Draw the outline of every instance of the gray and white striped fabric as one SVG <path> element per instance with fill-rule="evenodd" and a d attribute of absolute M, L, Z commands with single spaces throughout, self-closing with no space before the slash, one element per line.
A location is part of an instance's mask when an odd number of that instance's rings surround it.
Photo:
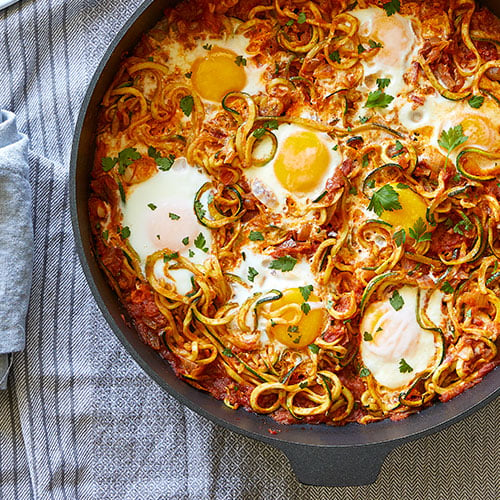
<path fill-rule="evenodd" d="M 285 457 L 270 447 L 234 434 L 216 426 L 183 407 L 157 387 L 132 361 L 104 322 L 87 287 L 73 247 L 68 202 L 68 164 L 75 121 L 86 87 L 105 49 L 141 0 L 25 0 L 0 13 L 0 107 L 17 113 L 19 129 L 31 138 L 30 179 L 33 190 L 33 213 L 35 236 L 35 260 L 31 301 L 29 306 L 26 351 L 15 356 L 8 391 L 0 391 L 0 500 L 45 500 L 104 499 L 112 500 L 207 499 L 399 499 L 495 500 L 499 498 L 499 400 L 463 421 L 438 434 L 400 447 L 387 458 L 378 481 L 372 486 L 345 488 L 305 487 L 296 481 Z"/>

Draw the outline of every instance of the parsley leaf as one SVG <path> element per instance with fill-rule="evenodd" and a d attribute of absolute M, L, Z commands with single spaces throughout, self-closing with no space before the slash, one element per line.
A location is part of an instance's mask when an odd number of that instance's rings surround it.
<path fill-rule="evenodd" d="M 153 203 L 149 203 L 147 206 L 152 210 L 154 210 L 152 211 L 156 210 L 157 206 Z"/>
<path fill-rule="evenodd" d="M 309 350 L 313 353 L 316 354 L 318 354 L 319 350 L 319 346 L 315 345 L 317 344 L 311 343 L 313 344 L 308 345 Z"/>
<path fill-rule="evenodd" d="M 450 294 L 454 292 L 454 288 L 452 286 L 448 281 L 446 281 L 442 284 L 441 288 L 441 292 L 442 291 L 445 293 Z"/>
<path fill-rule="evenodd" d="M 261 232 L 257 231 L 251 231 L 249 235 L 249 239 L 252 241 L 263 241 L 264 239 L 264 237 Z"/>
<path fill-rule="evenodd" d="M 177 259 L 179 256 L 178 252 L 174 252 L 169 254 L 164 254 L 163 256 L 163 260 L 165 263 L 168 262 L 173 259 Z"/>
<path fill-rule="evenodd" d="M 180 218 L 180 216 L 174 213 L 170 212 L 169 214 L 169 218 L 172 220 L 179 220 Z"/>
<path fill-rule="evenodd" d="M 257 270 L 256 272 L 256 269 L 252 267 L 249 267 L 248 270 L 248 279 L 250 282 L 254 282 L 254 278 L 259 274 Z"/>
<path fill-rule="evenodd" d="M 388 78 L 380 78 L 376 80 L 376 83 L 379 89 L 381 90 L 389 86 L 391 80 Z"/>
<path fill-rule="evenodd" d="M 306 315 L 310 312 L 311 308 L 311 306 L 306 302 L 305 302 L 301 304 L 301 308 L 302 312 Z"/>
<path fill-rule="evenodd" d="M 329 58 L 333 61 L 334 61 L 340 64 L 341 60 L 338 49 L 329 54 Z"/>
<path fill-rule="evenodd" d="M 123 185 L 121 181 L 118 181 L 118 186 L 121 199 L 124 204 L 126 201 L 126 197 Z"/>
<path fill-rule="evenodd" d="M 362 377 L 366 377 L 370 375 L 371 373 L 369 369 L 365 367 L 362 367 L 359 373 L 359 376 Z"/>
<path fill-rule="evenodd" d="M 109 232 L 108 230 L 104 230 L 102 233 L 102 238 L 106 241 L 108 240 L 109 236 Z"/>
<path fill-rule="evenodd" d="M 185 237 L 181 240 L 183 244 L 183 245 L 187 246 L 189 243 L 189 236 L 187 236 Z"/>
<path fill-rule="evenodd" d="M 381 48 L 383 47 L 382 43 L 374 41 L 375 40 L 370 39 L 368 43 L 369 43 L 370 48 Z"/>
<path fill-rule="evenodd" d="M 194 100 L 192 96 L 191 95 L 187 95 L 187 96 L 182 97 L 180 101 L 180 105 L 181 109 L 188 118 L 191 114 L 194 104 Z"/>
<path fill-rule="evenodd" d="M 131 229 L 127 226 L 126 226 L 122 228 L 120 232 L 121 236 L 121 237 L 125 239 L 129 237 L 131 233 L 130 230 Z"/>
<path fill-rule="evenodd" d="M 253 136 L 259 139 L 260 138 L 265 134 L 266 130 L 274 130 L 278 129 L 279 124 L 277 120 L 273 119 L 266 122 L 265 122 L 263 126 L 254 130 L 253 132 Z"/>
<path fill-rule="evenodd" d="M 113 168 L 117 161 L 117 158 L 105 157 L 101 159 L 101 164 L 104 172 L 108 172 L 109 171 Z"/>
<path fill-rule="evenodd" d="M 394 291 L 389 301 L 392 307 L 397 311 L 398 311 L 402 308 L 404 304 L 404 300 L 399 293 L 398 290 L 394 290 Z"/>
<path fill-rule="evenodd" d="M 392 186 L 388 185 L 385 185 L 375 192 L 374 192 L 369 204 L 368 209 L 374 211 L 379 217 L 383 212 L 384 210 L 391 211 L 402 209 L 402 206 L 399 201 L 399 196 Z"/>
<path fill-rule="evenodd" d="M 226 347 L 225 347 L 222 352 L 223 355 L 227 357 L 234 357 L 234 355 L 231 349 Z"/>
<path fill-rule="evenodd" d="M 206 240 L 203 234 L 202 235 L 201 231 L 194 241 L 195 247 L 201 250 L 206 253 L 207 251 L 208 253 L 208 249 L 206 246 Z"/>
<path fill-rule="evenodd" d="M 417 243 L 421 242 L 430 241 L 432 236 L 430 232 L 426 232 L 427 226 L 423 219 L 420 216 L 411 229 L 409 227 L 409 234 Z"/>
<path fill-rule="evenodd" d="M 369 165 L 369 156 L 367 152 L 362 158 L 362 167 L 365 168 Z"/>
<path fill-rule="evenodd" d="M 399 364 L 399 371 L 402 373 L 409 373 L 413 371 L 413 368 L 403 359 L 405 358 L 401 358 Z"/>
<path fill-rule="evenodd" d="M 246 66 L 247 62 L 246 58 L 240 55 L 238 55 L 235 60 L 236 65 L 241 66 Z"/>
<path fill-rule="evenodd" d="M 391 0 L 388 2 L 383 4 L 382 6 L 388 16 L 390 16 L 400 11 L 400 1 L 398 0 Z"/>
<path fill-rule="evenodd" d="M 405 229 L 400 229 L 400 230 L 394 233 L 393 235 L 393 239 L 398 247 L 402 246 L 405 243 L 406 239 L 406 234 Z"/>
<path fill-rule="evenodd" d="M 127 148 L 123 150 L 118 154 L 118 174 L 123 175 L 125 171 L 125 168 L 131 164 L 136 160 L 141 158 L 141 156 L 135 148 Z"/>
<path fill-rule="evenodd" d="M 291 19 L 287 21 L 285 25 L 289 27 L 293 25 L 295 21 L 292 19 Z"/>
<path fill-rule="evenodd" d="M 272 261 L 269 267 L 272 269 L 280 270 L 283 272 L 287 272 L 292 271 L 297 261 L 298 260 L 290 256 L 282 256 L 277 259 Z"/>
<path fill-rule="evenodd" d="M 377 108 L 375 107 L 386 108 L 394 99 L 394 97 L 388 94 L 385 94 L 382 90 L 377 90 L 369 93 L 367 101 L 364 107 L 367 108 Z"/>
<path fill-rule="evenodd" d="M 306 22 L 306 14 L 304 12 L 300 12 L 298 16 L 297 21 L 298 24 L 302 24 Z"/>
<path fill-rule="evenodd" d="M 292 325 L 288 327 L 287 331 L 291 333 L 295 333 L 299 332 L 299 328 L 298 325 Z"/>
<path fill-rule="evenodd" d="M 310 295 L 313 290 L 313 286 L 312 285 L 309 285 L 305 286 L 301 286 L 300 285 L 299 290 L 304 300 L 305 301 L 307 301 L 309 299 Z"/>
<path fill-rule="evenodd" d="M 477 109 L 481 107 L 484 101 L 484 97 L 482 96 L 472 96 L 468 101 L 469 105 L 473 108 Z"/>
<path fill-rule="evenodd" d="M 368 332 L 364 332 L 363 337 L 364 340 L 367 341 L 371 341 L 373 340 L 373 336 Z"/>
<path fill-rule="evenodd" d="M 469 138 L 463 135 L 463 129 L 461 123 L 458 126 L 452 127 L 446 131 L 443 129 L 438 140 L 438 144 L 442 147 L 447 150 L 448 153 L 446 157 L 444 168 L 446 167 L 451 151 L 465 142 Z"/>
<path fill-rule="evenodd" d="M 175 156 L 172 154 L 165 158 L 163 158 L 159 152 L 153 146 L 149 146 L 148 151 L 148 156 L 154 159 L 160 170 L 165 171 L 169 171 L 172 166 L 175 160 Z"/>
<path fill-rule="evenodd" d="M 362 44 L 358 44 L 357 50 L 358 52 L 358 54 L 360 54 L 367 50 L 364 48 Z"/>

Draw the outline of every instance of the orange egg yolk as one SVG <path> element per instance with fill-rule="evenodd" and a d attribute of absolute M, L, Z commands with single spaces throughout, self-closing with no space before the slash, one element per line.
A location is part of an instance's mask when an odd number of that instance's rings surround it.
<path fill-rule="evenodd" d="M 426 219 L 427 204 L 421 196 L 409 188 L 401 188 L 396 184 L 392 184 L 390 184 L 398 195 L 399 202 L 402 208 L 391 211 L 384 210 L 379 218 L 391 224 L 395 227 L 399 227 L 403 228 L 407 231 L 415 225 L 420 217 L 427 225 L 426 231 L 430 231 L 432 228 L 427 224 Z"/>
<path fill-rule="evenodd" d="M 324 308 L 318 306 L 321 300 L 313 293 L 311 293 L 306 303 L 298 287 L 283 291 L 283 296 L 279 299 L 270 303 L 268 313 L 270 317 L 270 324 L 269 331 L 270 335 L 283 344 L 292 348 L 302 348 L 312 343 L 321 333 L 325 324 L 326 314 Z M 302 305 L 307 303 L 307 307 Z"/>
<path fill-rule="evenodd" d="M 237 55 L 230 51 L 221 50 L 214 47 L 206 56 L 196 59 L 191 68 L 192 73 L 191 80 L 194 88 L 204 99 L 217 102 L 220 102 L 227 93 L 235 91 L 240 91 L 246 86 L 246 75 L 244 67 L 236 63 Z"/>
<path fill-rule="evenodd" d="M 328 169 L 330 160 L 330 155 L 328 150 L 324 143 L 319 139 L 315 133 L 308 131 L 303 132 L 287 137 L 280 149 L 274 164 L 274 171 L 277 178 L 284 188 L 291 192 L 309 192 L 319 185 L 323 179 Z"/>

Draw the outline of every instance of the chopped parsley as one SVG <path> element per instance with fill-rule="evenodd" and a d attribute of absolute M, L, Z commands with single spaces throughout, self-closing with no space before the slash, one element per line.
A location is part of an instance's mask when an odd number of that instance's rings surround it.
<path fill-rule="evenodd" d="M 477 109 L 481 107 L 484 101 L 484 97 L 482 96 L 472 96 L 468 101 L 469 105 L 473 108 Z"/>
<path fill-rule="evenodd" d="M 370 375 L 371 373 L 369 369 L 363 366 L 359 372 L 359 376 L 362 377 L 366 377 Z"/>
<path fill-rule="evenodd" d="M 226 348 L 223 349 L 222 354 L 227 357 L 234 357 L 234 355 L 231 349 L 226 347 Z"/>
<path fill-rule="evenodd" d="M 153 203 L 150 203 L 147 205 L 152 211 L 156 210 L 157 206 Z"/>
<path fill-rule="evenodd" d="M 192 72 L 186 72 L 184 76 L 189 79 L 191 78 L 192 74 Z"/>
<path fill-rule="evenodd" d="M 169 254 L 164 254 L 163 256 L 163 260 L 165 263 L 170 261 L 171 260 L 179 258 L 179 256 L 178 252 L 174 252 Z"/>
<path fill-rule="evenodd" d="M 386 108 L 394 99 L 394 97 L 388 94 L 387 94 L 380 90 L 375 90 L 377 91 L 370 92 L 368 96 L 367 101 L 364 107 L 367 108 Z"/>
<path fill-rule="evenodd" d="M 338 147 L 337 143 L 336 146 L 335 144 L 332 148 L 333 151 L 337 151 Z"/>
<path fill-rule="evenodd" d="M 238 55 L 235 60 L 236 65 L 241 66 L 246 66 L 247 62 L 246 58 L 240 55 Z"/>
<path fill-rule="evenodd" d="M 398 247 L 400 247 L 405 243 L 406 239 L 406 234 L 405 229 L 400 229 L 393 234 L 393 239 Z"/>
<path fill-rule="evenodd" d="M 287 21 L 285 25 L 289 27 L 293 25 L 295 21 L 292 19 L 291 19 Z"/>
<path fill-rule="evenodd" d="M 362 44 L 358 44 L 357 50 L 358 52 L 358 54 L 360 54 L 367 50 L 364 48 Z"/>
<path fill-rule="evenodd" d="M 388 16 L 390 16 L 400 11 L 400 1 L 398 0 L 391 0 L 388 2 L 383 4 L 382 6 Z"/>
<path fill-rule="evenodd" d="M 373 41 L 375 40 L 370 39 L 368 43 L 369 43 L 370 48 L 382 48 L 383 46 L 383 44 L 379 42 Z"/>
<path fill-rule="evenodd" d="M 380 78 L 376 80 L 376 83 L 379 89 L 381 90 L 389 86 L 391 80 L 388 78 Z"/>
<path fill-rule="evenodd" d="M 365 168 L 369 165 L 369 156 L 367 152 L 362 158 L 362 167 Z"/>
<path fill-rule="evenodd" d="M 464 236 L 464 232 L 462 230 L 469 231 L 473 227 L 472 223 L 465 213 L 461 212 L 461 215 L 462 219 L 458 223 L 454 225 L 453 229 L 454 233 Z"/>
<path fill-rule="evenodd" d="M 207 50 L 211 50 L 212 48 L 212 44 L 207 43 L 203 45 L 203 49 Z"/>
<path fill-rule="evenodd" d="M 183 244 L 183 245 L 187 246 L 189 243 L 189 236 L 187 236 L 185 237 L 181 240 Z"/>
<path fill-rule="evenodd" d="M 192 96 L 191 95 L 187 95 L 183 97 L 182 97 L 180 101 L 180 107 L 184 114 L 188 117 L 190 116 L 194 105 L 194 100 Z"/>
<path fill-rule="evenodd" d="M 204 235 L 200 232 L 199 234 L 194 241 L 195 247 L 201 250 L 206 253 L 208 252 L 208 247 L 206 247 L 206 240 Z"/>
<path fill-rule="evenodd" d="M 310 304 L 306 302 L 305 302 L 301 304 L 301 308 L 302 312 L 306 315 L 310 312 L 311 308 Z"/>
<path fill-rule="evenodd" d="M 340 64 L 341 60 L 338 49 L 329 54 L 329 58 L 333 61 L 334 61 Z"/>
<path fill-rule="evenodd" d="M 263 241 L 264 239 L 264 237 L 261 232 L 257 231 L 251 231 L 249 235 L 249 239 L 252 241 Z"/>
<path fill-rule="evenodd" d="M 469 308 L 465 313 L 465 317 L 467 318 L 471 318 L 472 314 L 472 310 Z"/>
<path fill-rule="evenodd" d="M 253 131 L 253 136 L 259 139 L 260 138 L 265 134 L 266 130 L 274 130 L 278 129 L 279 124 L 277 120 L 273 119 L 266 122 L 265 122 L 263 126 L 258 128 Z"/>
<path fill-rule="evenodd" d="M 292 270 L 295 266 L 297 259 L 290 256 L 283 256 L 272 261 L 269 267 L 272 269 L 280 270 L 283 272 L 288 272 Z"/>
<path fill-rule="evenodd" d="M 120 230 L 121 237 L 125 239 L 129 237 L 131 233 L 130 230 L 130 229 L 127 225 Z"/>
<path fill-rule="evenodd" d="M 368 207 L 369 210 L 372 210 L 380 217 L 384 210 L 388 211 L 392 211 L 402 209 L 402 205 L 399 201 L 399 196 L 392 186 L 388 185 L 385 185 L 375 192 L 373 194 Z"/>
<path fill-rule="evenodd" d="M 249 267 L 248 270 L 248 279 L 250 282 L 254 282 L 254 278 L 259 274 L 257 270 L 256 272 L 256 269 L 252 267 Z"/>
<path fill-rule="evenodd" d="M 447 150 L 447 154 L 444 167 L 445 169 L 447 164 L 451 151 L 465 142 L 469 138 L 463 135 L 463 129 L 461 123 L 458 126 L 452 127 L 446 131 L 443 128 L 439 139 L 438 144 L 446 150 Z"/>
<path fill-rule="evenodd" d="M 300 12 L 298 16 L 297 21 L 298 24 L 302 24 L 306 22 L 306 14 L 304 12 Z"/>
<path fill-rule="evenodd" d="M 447 281 L 445 281 L 442 285 L 440 290 L 447 294 L 450 294 L 454 292 L 454 289 L 452 285 Z"/>
<path fill-rule="evenodd" d="M 148 156 L 154 159 L 160 170 L 165 171 L 169 171 L 172 166 L 175 160 L 175 155 L 171 154 L 167 157 L 162 157 L 160 153 L 152 145 L 148 149 Z"/>
<path fill-rule="evenodd" d="M 394 291 L 389 301 L 394 310 L 398 311 L 402 308 L 404 304 L 404 300 L 399 293 L 398 290 L 394 290 Z"/>
<path fill-rule="evenodd" d="M 319 346 L 313 343 L 308 345 L 309 350 L 314 354 L 318 354 L 319 350 Z"/>
<path fill-rule="evenodd" d="M 109 232 L 108 230 L 104 230 L 102 233 L 102 238 L 106 241 L 107 241 L 109 236 Z"/>
<path fill-rule="evenodd" d="M 399 371 L 402 373 L 409 373 L 413 371 L 413 368 L 406 362 L 404 358 L 401 358 L 399 364 Z"/>
<path fill-rule="evenodd" d="M 368 332 L 365 331 L 363 335 L 364 342 L 365 341 L 371 341 L 373 340 L 373 336 Z"/>
<path fill-rule="evenodd" d="M 118 186 L 121 199 L 124 204 L 126 201 L 126 197 L 123 185 L 121 181 L 119 179 L 118 182 Z"/>
<path fill-rule="evenodd" d="M 430 241 L 432 236 L 430 232 L 426 232 L 427 226 L 423 219 L 420 216 L 413 226 L 413 227 L 409 228 L 409 234 L 417 243 L 421 242 Z"/>
<path fill-rule="evenodd" d="M 365 123 L 369 120 L 369 117 L 367 116 L 360 116 L 359 119 L 360 123 L 364 124 Z"/>
<path fill-rule="evenodd" d="M 180 216 L 174 213 L 170 212 L 169 214 L 169 218 L 172 220 L 179 220 L 180 218 Z"/>
<path fill-rule="evenodd" d="M 358 194 L 358 191 L 356 187 L 355 186 L 351 186 L 349 189 L 349 194 L 356 195 Z"/>
<path fill-rule="evenodd" d="M 194 257 L 195 254 L 193 250 L 191 249 L 190 248 L 188 254 L 190 258 Z"/>
<path fill-rule="evenodd" d="M 305 286 L 301 286 L 300 285 L 299 290 L 304 300 L 305 301 L 307 301 L 309 299 L 310 295 L 313 290 L 313 286 L 312 285 L 309 285 Z"/>
<path fill-rule="evenodd" d="M 292 325 L 287 328 L 287 330 L 288 332 L 293 333 L 297 333 L 299 332 L 299 328 L 298 325 Z"/>

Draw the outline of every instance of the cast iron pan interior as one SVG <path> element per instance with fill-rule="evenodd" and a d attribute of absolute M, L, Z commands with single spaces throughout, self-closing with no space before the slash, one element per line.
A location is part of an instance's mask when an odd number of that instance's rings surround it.
<path fill-rule="evenodd" d="M 384 421 L 364 426 L 353 423 L 342 427 L 303 425 L 283 426 L 268 417 L 249 413 L 241 409 L 236 411 L 228 409 L 223 403 L 177 379 L 166 362 L 153 350 L 141 342 L 138 335 L 123 319 L 124 312 L 97 263 L 91 245 L 87 207 L 89 177 L 94 153 L 94 132 L 99 104 L 117 69 L 122 55 L 137 43 L 142 33 L 153 26 L 161 16 L 164 8 L 174 2 L 146 0 L 118 34 L 106 53 L 92 80 L 82 106 L 76 127 L 72 151 L 70 176 L 71 212 L 76 245 L 83 269 L 93 294 L 107 322 L 129 353 L 151 378 L 182 403 L 210 420 L 236 432 L 270 444 L 286 453 L 299 480 L 306 484 L 334 486 L 370 484 L 375 481 L 386 455 L 398 445 L 437 431 L 466 416 L 484 405 L 500 393 L 500 370 L 496 369 L 485 377 L 484 381 L 446 404 L 437 404 L 400 422 Z M 498 14 L 499 8 L 490 4 Z"/>

